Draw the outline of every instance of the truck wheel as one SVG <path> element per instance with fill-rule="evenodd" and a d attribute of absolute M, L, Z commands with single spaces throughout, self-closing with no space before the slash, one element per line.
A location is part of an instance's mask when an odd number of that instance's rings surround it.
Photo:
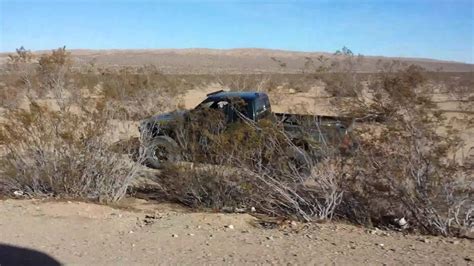
<path fill-rule="evenodd" d="M 167 136 L 157 136 L 144 146 L 141 147 L 141 149 L 145 149 L 139 154 L 144 154 L 144 164 L 149 167 L 156 169 L 162 168 L 167 163 L 179 161 L 180 157 L 179 152 L 179 147 L 177 143 L 171 138 Z"/>
<path fill-rule="evenodd" d="M 290 147 L 288 150 L 288 155 L 290 159 L 289 163 L 296 167 L 296 168 L 301 176 L 305 179 L 311 174 L 311 169 L 313 165 L 312 159 L 311 158 L 307 152 L 301 148 L 294 146 L 296 147 Z"/>

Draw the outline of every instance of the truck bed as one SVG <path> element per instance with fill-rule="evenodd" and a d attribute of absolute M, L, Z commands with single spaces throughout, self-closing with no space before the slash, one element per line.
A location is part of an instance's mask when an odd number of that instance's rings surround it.
<path fill-rule="evenodd" d="M 298 126 L 302 125 L 315 124 L 323 125 L 336 124 L 341 124 L 347 128 L 353 123 L 353 118 L 349 117 L 335 116 L 310 115 L 304 114 L 278 113 L 277 113 L 273 113 L 277 120 L 285 124 Z"/>

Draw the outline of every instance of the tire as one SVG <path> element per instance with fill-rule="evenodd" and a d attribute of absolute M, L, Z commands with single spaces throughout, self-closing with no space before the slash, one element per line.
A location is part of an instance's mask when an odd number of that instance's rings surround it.
<path fill-rule="evenodd" d="M 176 162 L 180 160 L 179 149 L 179 145 L 171 138 L 167 136 L 158 136 L 154 138 L 144 146 L 140 147 L 145 150 L 139 154 L 144 154 L 144 164 L 151 168 L 158 169 L 163 168 L 166 164 Z"/>
<path fill-rule="evenodd" d="M 311 169 L 313 165 L 313 162 L 311 158 L 307 152 L 301 148 L 295 146 L 288 148 L 287 153 L 290 159 L 289 163 L 296 167 L 300 175 L 305 178 L 309 177 L 311 173 Z"/>

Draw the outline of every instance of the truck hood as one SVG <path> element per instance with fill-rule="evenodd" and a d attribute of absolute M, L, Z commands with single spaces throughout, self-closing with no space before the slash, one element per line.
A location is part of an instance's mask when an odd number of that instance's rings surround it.
<path fill-rule="evenodd" d="M 144 121 L 151 122 L 166 122 L 174 120 L 177 118 L 183 117 L 185 113 L 189 112 L 185 110 L 178 110 L 180 111 L 176 111 L 165 113 L 155 115 L 149 118 L 144 120 Z"/>
<path fill-rule="evenodd" d="M 178 110 L 180 111 L 175 111 L 166 113 L 158 114 L 148 118 L 141 121 L 139 126 L 140 130 L 147 128 L 151 128 L 158 124 L 161 125 L 165 124 L 176 119 L 185 116 L 183 115 L 189 111 L 183 110 Z"/>

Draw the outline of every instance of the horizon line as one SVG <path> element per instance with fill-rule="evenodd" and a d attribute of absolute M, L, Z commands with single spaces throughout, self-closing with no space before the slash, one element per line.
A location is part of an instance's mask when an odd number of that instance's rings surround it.
<path fill-rule="evenodd" d="M 163 50 L 161 51 L 172 50 L 212 50 L 221 51 L 244 50 L 262 50 L 278 52 L 296 53 L 307 54 L 323 54 L 334 55 L 335 52 L 307 50 L 289 50 L 277 48 L 246 47 L 224 48 L 191 47 L 171 48 L 70 48 L 69 50 L 67 45 L 64 45 L 68 51 L 137 51 L 156 51 Z M 450 60 L 444 59 L 421 57 L 399 56 L 377 55 L 364 54 L 358 53 L 354 53 L 354 56 L 373 57 L 380 57 L 388 59 L 393 58 L 404 60 L 422 60 L 452 63 L 471 65 L 474 65 L 474 61 L 472 62 Z M 49 52 L 56 49 L 64 47 L 59 45 L 59 47 L 46 49 L 39 49 L 35 50 L 24 48 L 34 53 L 40 53 Z M 11 51 L 0 50 L 0 55 L 15 53 L 17 50 Z"/>

